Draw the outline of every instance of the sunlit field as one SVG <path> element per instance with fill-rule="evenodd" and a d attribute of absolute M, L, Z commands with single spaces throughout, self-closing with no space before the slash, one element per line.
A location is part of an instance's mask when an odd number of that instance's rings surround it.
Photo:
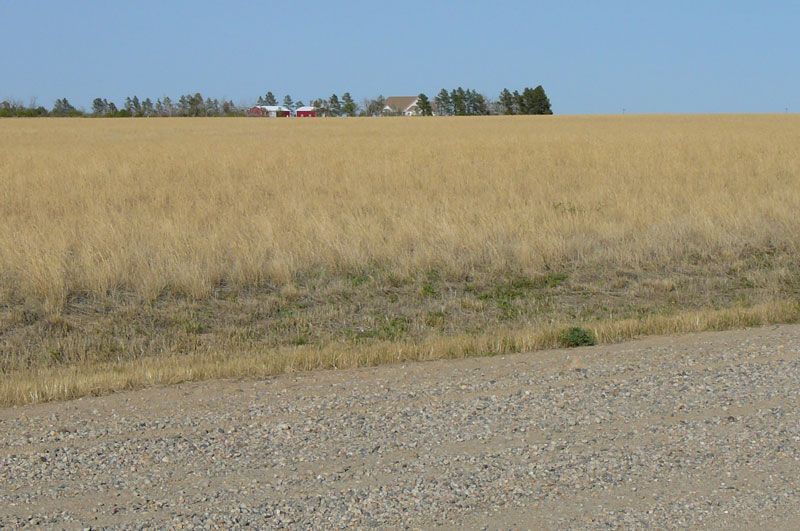
<path fill-rule="evenodd" d="M 701 317 L 727 312 L 760 317 L 724 319 L 714 327 L 796 319 L 800 279 L 800 118 L 791 116 L 547 117 L 302 119 L 49 119 L 0 121 L 0 367 L 5 403 L 48 399 L 184 379 L 270 373 L 301 368 L 347 366 L 396 360 L 485 354 L 556 345 L 559 326 L 594 327 L 598 340 L 615 340 L 633 334 L 700 328 Z M 602 334 L 624 320 L 631 331 Z M 77 374 L 92 374 L 94 383 L 81 383 Z"/>

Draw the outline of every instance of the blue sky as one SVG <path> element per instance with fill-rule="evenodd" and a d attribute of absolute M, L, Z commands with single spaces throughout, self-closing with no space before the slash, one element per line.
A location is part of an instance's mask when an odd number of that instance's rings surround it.
<path fill-rule="evenodd" d="M 31 99 L 49 106 L 57 97 L 67 97 L 73 104 L 87 107 L 97 95 L 120 102 L 128 95 L 156 97 L 200 91 L 204 95 L 248 103 L 270 90 L 280 97 L 287 93 L 306 102 L 312 98 L 350 91 L 355 98 L 437 92 L 442 87 L 474 88 L 493 98 L 504 86 L 511 89 L 542 84 L 549 94 L 556 113 L 685 112 L 800 112 L 800 1 L 674 0 L 667 2 L 629 1 L 441 0 L 388 2 L 348 1 L 210 1 L 0 0 L 0 98 Z"/>

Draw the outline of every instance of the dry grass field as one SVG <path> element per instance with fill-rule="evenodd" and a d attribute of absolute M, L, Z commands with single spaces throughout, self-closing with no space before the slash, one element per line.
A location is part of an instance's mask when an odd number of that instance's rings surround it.
<path fill-rule="evenodd" d="M 796 320 L 800 314 L 800 118 L 793 116 L 631 116 L 627 117 L 529 117 L 275 120 L 257 119 L 2 120 L 0 130 L 0 404 L 23 403 L 195 378 L 272 374 L 288 370 L 497 353 L 556 344 L 561 327 L 579 325 L 591 328 L 602 342 L 643 334 Z"/>

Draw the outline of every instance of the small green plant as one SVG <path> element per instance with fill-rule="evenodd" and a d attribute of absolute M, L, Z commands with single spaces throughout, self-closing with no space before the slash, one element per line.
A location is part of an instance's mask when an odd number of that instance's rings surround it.
<path fill-rule="evenodd" d="M 562 331 L 559 337 L 560 344 L 564 347 L 568 347 L 591 346 L 596 344 L 596 340 L 592 331 L 581 327 L 571 327 Z"/>
<path fill-rule="evenodd" d="M 437 270 L 433 269 L 426 272 L 426 277 L 424 281 L 420 290 L 421 295 L 429 298 L 438 296 L 438 291 L 437 286 L 441 278 L 440 274 Z"/>
<path fill-rule="evenodd" d="M 434 284 L 426 281 L 422 286 L 420 291 L 422 296 L 427 297 L 435 297 L 439 294 Z"/>
<path fill-rule="evenodd" d="M 391 318 L 386 318 L 384 322 L 378 327 L 378 332 L 377 336 L 381 339 L 386 340 L 396 340 L 404 336 L 408 328 L 408 319 L 404 317 L 393 317 Z"/>

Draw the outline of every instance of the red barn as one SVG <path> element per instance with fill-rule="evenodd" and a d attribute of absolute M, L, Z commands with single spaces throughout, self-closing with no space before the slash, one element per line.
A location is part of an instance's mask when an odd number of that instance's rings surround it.
<path fill-rule="evenodd" d="M 315 107 L 309 106 L 304 106 L 296 109 L 296 117 L 317 117 L 317 111 Z"/>

